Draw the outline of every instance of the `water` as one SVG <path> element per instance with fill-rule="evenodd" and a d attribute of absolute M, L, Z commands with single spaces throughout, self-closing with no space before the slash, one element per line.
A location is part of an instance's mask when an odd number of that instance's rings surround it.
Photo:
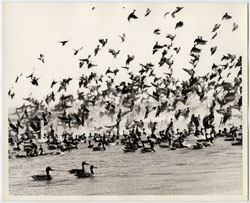
<path fill-rule="evenodd" d="M 231 142 L 224 141 L 224 138 L 217 138 L 214 145 L 208 148 L 200 150 L 178 149 L 173 151 L 166 148 L 160 148 L 156 146 L 156 153 L 141 153 L 139 150 L 134 153 L 122 153 L 122 145 L 109 146 L 105 152 L 93 152 L 91 149 L 87 148 L 87 144 L 80 144 L 78 150 L 73 150 L 62 155 L 52 155 L 29 158 L 9 159 L 9 190 L 11 195 L 218 195 L 233 194 L 238 195 L 242 194 L 242 146 L 231 146 Z M 85 161 L 98 167 L 95 171 L 95 178 L 78 179 L 73 175 L 66 171 L 75 168 L 81 168 L 81 161 Z M 51 172 L 53 180 L 49 181 L 33 181 L 31 175 L 45 174 L 45 168 L 48 166 L 56 170 Z M 88 165 L 85 170 L 89 170 Z"/>

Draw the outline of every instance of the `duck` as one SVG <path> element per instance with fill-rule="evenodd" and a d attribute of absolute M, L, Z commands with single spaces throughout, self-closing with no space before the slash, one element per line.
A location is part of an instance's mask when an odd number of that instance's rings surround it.
<path fill-rule="evenodd" d="M 49 173 L 50 171 L 54 171 L 51 167 L 47 167 L 46 170 L 46 175 L 36 175 L 32 176 L 33 179 L 37 181 L 47 181 L 52 180 L 52 178 L 50 174 Z"/>
<path fill-rule="evenodd" d="M 84 161 L 82 163 L 82 169 L 72 169 L 67 172 L 77 174 L 81 173 L 85 173 L 84 165 L 85 166 L 86 165 L 90 165 Z"/>
<path fill-rule="evenodd" d="M 93 165 L 90 165 L 90 173 L 85 173 L 83 170 L 82 172 L 75 175 L 76 176 L 79 178 L 85 178 L 94 177 L 94 170 L 92 169 L 98 168 Z"/>

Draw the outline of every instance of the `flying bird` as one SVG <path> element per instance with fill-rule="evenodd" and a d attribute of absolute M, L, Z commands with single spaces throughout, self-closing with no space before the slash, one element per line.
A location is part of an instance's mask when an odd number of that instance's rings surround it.
<path fill-rule="evenodd" d="M 220 24 L 215 24 L 215 25 L 212 31 L 213 32 L 217 31 L 220 27 Z"/>
<path fill-rule="evenodd" d="M 42 55 L 41 53 L 38 59 L 39 60 L 43 61 L 41 62 L 44 63 L 45 62 L 44 57 L 43 53 Z"/>
<path fill-rule="evenodd" d="M 217 35 L 217 31 L 212 37 L 211 39 L 214 39 Z"/>
<path fill-rule="evenodd" d="M 170 12 L 166 12 L 164 15 L 164 19 L 169 13 L 170 15 Z"/>
<path fill-rule="evenodd" d="M 160 35 L 161 30 L 158 28 L 154 30 L 153 33 L 153 34 Z"/>
<path fill-rule="evenodd" d="M 131 61 L 133 61 L 135 57 L 133 56 L 135 55 L 129 56 L 131 55 L 127 55 L 126 65 L 129 65 Z"/>
<path fill-rule="evenodd" d="M 98 46 L 94 49 L 94 55 L 96 56 L 98 53 L 100 49 L 100 45 L 96 45 Z"/>
<path fill-rule="evenodd" d="M 53 79 L 52 84 L 51 82 L 51 87 L 52 89 L 54 85 L 58 83 L 59 82 L 57 82 Z"/>
<path fill-rule="evenodd" d="M 232 31 L 234 31 L 238 29 L 238 25 L 235 23 L 233 23 L 233 27 Z"/>
<path fill-rule="evenodd" d="M 114 57 L 115 59 L 116 57 L 120 52 L 120 50 L 116 51 L 113 49 L 109 49 L 109 53 L 111 53 Z"/>
<path fill-rule="evenodd" d="M 217 46 L 213 47 L 210 48 L 211 54 L 212 55 L 216 52 L 217 48 Z"/>
<path fill-rule="evenodd" d="M 175 29 L 182 27 L 184 24 L 182 21 L 180 21 L 176 24 Z"/>
<path fill-rule="evenodd" d="M 121 35 L 118 36 L 121 38 L 122 42 L 124 42 L 126 37 L 125 33 L 123 33 L 121 37 Z"/>
<path fill-rule="evenodd" d="M 132 13 L 129 14 L 128 18 L 127 18 L 130 23 L 131 18 L 132 19 L 137 19 L 138 18 L 135 14 L 135 10 L 136 12 L 135 8 Z"/>
<path fill-rule="evenodd" d="M 148 8 L 147 8 L 145 16 L 146 18 L 151 12 L 152 11 Z"/>
<path fill-rule="evenodd" d="M 228 15 L 227 11 L 223 16 L 222 19 L 223 20 L 228 20 L 232 18 L 232 16 Z"/>
<path fill-rule="evenodd" d="M 104 47 L 108 41 L 108 39 L 99 39 L 100 44 L 101 42 L 102 47 Z"/>
<path fill-rule="evenodd" d="M 173 18 L 175 18 L 175 14 L 182 10 L 184 7 L 176 7 L 176 9 L 171 13 L 173 14 L 171 14 Z"/>
<path fill-rule="evenodd" d="M 74 51 L 74 55 L 77 55 L 79 51 L 83 49 L 83 45 L 81 48 L 77 49 L 73 49 Z"/>
<path fill-rule="evenodd" d="M 68 44 L 69 40 L 64 40 L 66 41 L 57 41 L 63 45 L 61 46 L 65 46 L 67 42 Z"/>
<path fill-rule="evenodd" d="M 22 75 L 22 72 L 20 75 L 16 77 L 15 83 L 17 83 L 19 79 Z"/>

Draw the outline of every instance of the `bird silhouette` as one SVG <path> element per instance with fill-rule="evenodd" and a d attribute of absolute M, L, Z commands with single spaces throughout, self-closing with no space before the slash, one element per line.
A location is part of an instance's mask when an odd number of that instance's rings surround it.
<path fill-rule="evenodd" d="M 94 50 L 94 55 L 96 56 L 98 53 L 100 49 L 100 46 L 98 44 L 97 46 Z"/>
<path fill-rule="evenodd" d="M 184 7 L 176 7 L 176 9 L 172 12 L 171 16 L 174 18 L 175 18 L 175 14 L 182 10 Z"/>
<path fill-rule="evenodd" d="M 222 20 L 228 20 L 232 18 L 232 16 L 230 16 L 227 12 L 223 15 Z"/>
<path fill-rule="evenodd" d="M 69 40 L 66 40 L 62 41 L 57 41 L 63 45 L 61 46 L 65 46 L 67 42 L 68 44 Z"/>
<path fill-rule="evenodd" d="M 151 12 L 152 11 L 148 8 L 147 8 L 145 16 L 146 18 Z"/>
<path fill-rule="evenodd" d="M 100 44 L 101 42 L 102 47 L 104 47 L 108 41 L 108 39 L 99 39 Z"/>
<path fill-rule="evenodd" d="M 45 62 L 44 55 L 42 54 L 40 54 L 38 60 L 41 60 L 43 64 Z"/>
<path fill-rule="evenodd" d="M 121 38 L 122 42 L 124 42 L 126 37 L 125 33 L 123 33 L 123 34 L 118 36 Z"/>
<path fill-rule="evenodd" d="M 111 53 L 114 57 L 115 59 L 116 57 L 120 52 L 120 50 L 116 51 L 113 49 L 109 49 L 109 53 Z"/>
<path fill-rule="evenodd" d="M 177 23 L 175 27 L 175 29 L 182 27 L 184 24 L 182 21 L 181 21 L 177 22 Z"/>
<path fill-rule="evenodd" d="M 164 19 L 169 13 L 170 15 L 170 12 L 166 12 L 164 15 Z"/>
<path fill-rule="evenodd" d="M 213 28 L 212 32 L 216 32 L 220 27 L 220 24 L 215 24 L 214 28 Z"/>
<path fill-rule="evenodd" d="M 135 57 L 134 55 L 130 56 L 131 55 L 127 55 L 126 65 L 129 65 L 131 61 L 133 61 Z"/>
<path fill-rule="evenodd" d="M 79 51 L 83 49 L 83 46 L 78 49 L 73 49 L 74 51 L 74 55 L 77 55 Z"/>
<path fill-rule="evenodd" d="M 56 82 L 53 78 L 53 80 L 50 87 L 53 88 L 54 85 L 58 83 L 59 82 Z"/>
<path fill-rule="evenodd" d="M 17 83 L 19 79 L 22 75 L 22 72 L 20 75 L 16 77 L 15 83 Z"/>
<path fill-rule="evenodd" d="M 233 23 L 233 27 L 232 31 L 234 31 L 238 29 L 238 25 L 235 23 Z"/>
<path fill-rule="evenodd" d="M 213 40 L 217 35 L 217 31 L 212 37 L 211 39 Z"/>
<path fill-rule="evenodd" d="M 154 30 L 153 33 L 153 34 L 160 35 L 161 30 L 158 28 Z"/>
<path fill-rule="evenodd" d="M 135 14 L 135 10 L 136 12 L 135 8 L 132 13 L 131 12 L 127 18 L 130 23 L 131 18 L 132 19 L 137 19 L 138 18 Z"/>
<path fill-rule="evenodd" d="M 212 55 L 216 52 L 217 48 L 217 46 L 213 47 L 210 48 L 211 54 Z"/>

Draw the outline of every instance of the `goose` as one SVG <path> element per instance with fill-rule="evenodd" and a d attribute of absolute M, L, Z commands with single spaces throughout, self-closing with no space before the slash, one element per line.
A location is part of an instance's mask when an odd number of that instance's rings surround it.
<path fill-rule="evenodd" d="M 90 165 L 84 161 L 82 163 L 82 169 L 72 169 L 67 172 L 76 174 L 80 173 L 85 172 L 84 166 L 86 165 Z"/>
<path fill-rule="evenodd" d="M 96 168 L 98 168 L 92 165 L 90 167 L 90 173 L 87 173 L 83 171 L 79 173 L 78 173 L 74 176 L 77 176 L 79 178 L 85 178 L 94 177 L 94 169 Z"/>
<path fill-rule="evenodd" d="M 44 181 L 47 180 L 45 181 L 52 180 L 52 178 L 50 174 L 49 173 L 50 171 L 54 171 L 51 167 L 47 167 L 46 170 L 46 175 L 36 175 L 32 176 L 33 179 L 37 181 Z"/>

